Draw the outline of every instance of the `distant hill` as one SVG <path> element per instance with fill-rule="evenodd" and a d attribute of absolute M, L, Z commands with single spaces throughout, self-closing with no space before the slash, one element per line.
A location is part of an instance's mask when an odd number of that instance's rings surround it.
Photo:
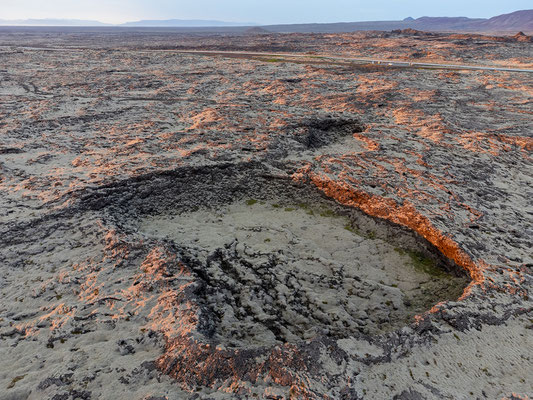
<path fill-rule="evenodd" d="M 244 33 L 248 35 L 260 35 L 268 34 L 273 33 L 261 27 L 252 27 L 245 30 Z"/>
<path fill-rule="evenodd" d="M 252 26 L 257 24 L 249 23 L 241 23 L 229 22 L 214 20 L 189 20 L 172 19 L 168 20 L 144 20 L 126 23 L 119 25 L 125 27 L 221 27 L 244 26 Z"/>
<path fill-rule="evenodd" d="M 483 21 L 483 19 L 471 19 L 464 17 L 423 17 L 416 19 L 411 18 L 400 21 L 376 21 L 354 22 L 332 23 L 299 24 L 293 25 L 272 25 L 262 27 L 270 31 L 279 33 L 283 32 L 290 33 L 296 32 L 301 33 L 337 33 L 359 31 L 381 31 L 402 30 L 411 28 L 422 31 L 464 31 L 470 24 Z"/>
<path fill-rule="evenodd" d="M 468 29 L 469 27 L 486 20 L 482 19 L 475 19 L 464 17 L 422 17 L 408 23 L 414 28 L 422 30 L 450 30 L 452 31 Z"/>
<path fill-rule="evenodd" d="M 481 22 L 476 25 L 476 29 L 487 31 L 524 31 L 533 32 L 533 10 L 521 10 L 523 11 L 518 11 L 508 14 L 497 16 Z"/>
<path fill-rule="evenodd" d="M 66 19 L 35 19 L 13 20 L 4 20 L 0 19 L 0 26 L 72 26 L 76 27 L 87 26 L 92 27 L 107 26 L 111 25 L 96 21 L 88 20 Z"/>

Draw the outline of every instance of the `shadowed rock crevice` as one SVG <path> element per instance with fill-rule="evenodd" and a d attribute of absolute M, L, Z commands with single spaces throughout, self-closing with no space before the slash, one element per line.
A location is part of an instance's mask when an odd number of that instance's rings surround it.
<path fill-rule="evenodd" d="M 317 149 L 334 143 L 344 138 L 363 131 L 363 126 L 360 121 L 352 119 L 346 119 L 340 118 L 329 117 L 321 119 L 311 119 L 295 127 L 296 134 L 296 140 L 302 144 L 308 149 Z"/>

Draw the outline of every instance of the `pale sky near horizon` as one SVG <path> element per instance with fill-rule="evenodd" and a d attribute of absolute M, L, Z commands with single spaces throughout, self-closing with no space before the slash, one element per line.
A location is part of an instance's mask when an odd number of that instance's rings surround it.
<path fill-rule="evenodd" d="M 416 18 L 422 16 L 461 16 L 486 18 L 523 9 L 532 9 L 533 5 L 532 0 L 351 0 L 196 0 L 192 1 L 172 0 L 0 0 L 0 19 L 57 18 L 96 20 L 109 23 L 119 23 L 144 19 L 210 19 L 235 22 L 251 22 L 263 24 L 286 23 L 389 20 L 398 20 L 410 16 Z"/>

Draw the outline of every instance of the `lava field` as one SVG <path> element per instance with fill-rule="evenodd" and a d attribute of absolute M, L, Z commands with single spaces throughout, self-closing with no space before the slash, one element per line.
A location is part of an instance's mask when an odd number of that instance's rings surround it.
<path fill-rule="evenodd" d="M 533 301 L 530 293 L 533 285 L 533 73 L 404 67 L 330 61 L 318 55 L 334 55 L 520 68 L 533 67 L 533 42 L 491 36 L 386 32 L 344 34 L 190 35 L 165 32 L 39 32 L 0 30 L 0 348 L 0 399 L 323 399 L 526 399 L 533 396 Z M 275 52 L 306 54 L 302 59 L 283 59 L 264 55 L 187 53 L 182 50 Z"/>

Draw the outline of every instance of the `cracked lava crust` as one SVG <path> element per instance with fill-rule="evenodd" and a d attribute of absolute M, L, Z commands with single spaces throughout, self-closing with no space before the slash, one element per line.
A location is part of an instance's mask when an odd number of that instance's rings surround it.
<path fill-rule="evenodd" d="M 450 71 L 334 64 L 311 59 L 295 62 L 175 53 L 176 37 L 186 46 L 217 49 L 229 44 L 226 36 L 121 35 L 9 33 L 0 31 L 0 54 L 5 66 L 0 69 L 0 359 L 0 398 L 14 399 L 246 399 L 251 398 L 332 400 L 501 398 L 531 393 L 533 300 L 531 211 L 532 75 L 491 71 Z M 402 32 L 334 35 L 268 35 L 231 37 L 235 49 L 266 51 L 278 49 L 402 59 L 417 51 L 423 61 L 491 64 L 523 68 L 531 66 L 531 42 L 501 42 L 489 37 L 460 38 L 455 35 L 413 35 Z M 54 48 L 69 45 L 68 51 L 45 51 L 44 42 Z"/>

